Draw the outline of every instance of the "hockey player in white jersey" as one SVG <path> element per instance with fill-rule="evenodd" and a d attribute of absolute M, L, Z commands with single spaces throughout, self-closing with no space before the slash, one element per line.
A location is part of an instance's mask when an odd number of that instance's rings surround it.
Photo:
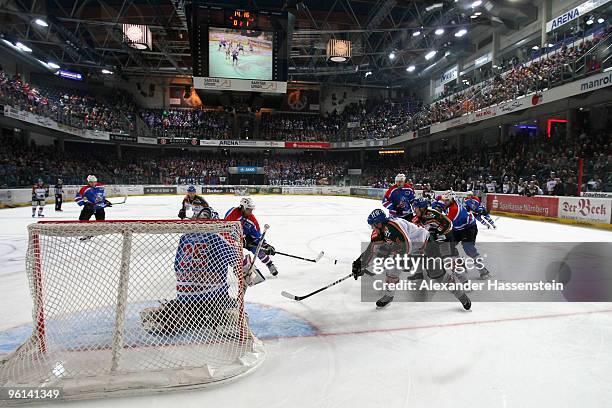
<path fill-rule="evenodd" d="M 44 207 L 46 203 L 45 201 L 49 194 L 49 190 L 47 186 L 43 183 L 42 179 L 38 179 L 36 184 L 33 185 L 32 190 L 32 218 L 36 217 L 36 211 L 38 207 L 38 217 L 44 217 L 43 213 Z"/>
<path fill-rule="evenodd" d="M 436 251 L 436 243 L 432 242 L 429 231 L 403 219 L 395 218 L 390 219 L 382 210 L 376 209 L 368 217 L 368 223 L 373 229 L 370 243 L 364 253 L 353 262 L 352 269 L 355 279 L 363 275 L 367 266 L 376 258 L 386 258 L 398 255 L 417 255 L 424 254 L 428 256 L 439 256 L 439 251 Z M 445 271 L 443 267 L 433 267 L 426 270 L 428 278 L 439 282 L 446 283 L 454 282 L 454 278 Z M 385 269 L 385 282 L 394 284 L 398 283 L 401 270 L 395 267 Z M 454 290 L 450 292 L 462 303 L 464 309 L 469 310 L 471 306 L 471 301 L 463 291 Z M 387 289 L 384 295 L 375 304 L 380 308 L 387 306 L 394 299 L 394 290 Z"/>

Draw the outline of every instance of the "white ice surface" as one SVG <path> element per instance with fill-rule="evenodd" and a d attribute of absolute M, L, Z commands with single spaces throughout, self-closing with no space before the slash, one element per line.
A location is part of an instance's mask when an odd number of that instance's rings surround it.
<path fill-rule="evenodd" d="M 66 406 L 101 407 L 281 407 L 570 407 L 609 407 L 612 396 L 612 303 L 475 303 L 471 312 L 464 312 L 458 303 L 395 303 L 380 311 L 369 303 L 360 303 L 360 286 L 351 279 L 300 303 L 279 296 L 282 289 L 302 295 L 349 273 L 351 261 L 359 254 L 361 241 L 368 241 L 370 232 L 364 218 L 378 203 L 372 200 L 344 197 L 289 196 L 254 196 L 258 221 L 272 225 L 266 237 L 278 250 L 313 257 L 322 249 L 327 254 L 319 263 L 313 264 L 279 256 L 274 257 L 280 272 L 278 279 L 270 279 L 248 291 L 246 300 L 287 311 L 315 326 L 319 335 L 307 337 L 282 337 L 265 340 L 267 358 L 257 371 L 233 383 L 198 391 L 70 403 Z M 27 242 L 26 225 L 33 222 L 30 208 L 0 209 L 0 331 L 31 321 L 31 304 L 24 267 Z M 612 241 L 612 233 L 602 230 L 500 217 L 497 231 L 481 230 L 478 237 L 482 241 Z M 108 219 L 175 219 L 182 198 L 176 196 L 129 197 L 127 204 L 107 210 Z M 54 213 L 52 205 L 45 208 L 46 220 L 76 219 L 80 208 L 68 202 L 63 213 Z M 220 214 L 239 201 L 236 196 L 208 196 L 210 203 Z"/>

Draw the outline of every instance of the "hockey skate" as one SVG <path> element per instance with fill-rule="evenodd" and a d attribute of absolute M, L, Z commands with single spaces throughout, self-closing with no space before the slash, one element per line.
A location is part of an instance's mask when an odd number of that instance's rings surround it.
<path fill-rule="evenodd" d="M 466 310 L 470 310 L 471 306 L 471 301 L 468 296 L 464 293 L 458 299 L 461 303 L 464 309 Z"/>
<path fill-rule="evenodd" d="M 394 297 L 390 295 L 386 294 L 376 302 L 377 309 L 378 308 L 383 308 L 393 301 Z"/>
<path fill-rule="evenodd" d="M 479 276 L 481 280 L 486 280 L 490 278 L 491 276 L 490 272 L 489 271 L 486 267 L 483 267 L 479 272 Z"/>

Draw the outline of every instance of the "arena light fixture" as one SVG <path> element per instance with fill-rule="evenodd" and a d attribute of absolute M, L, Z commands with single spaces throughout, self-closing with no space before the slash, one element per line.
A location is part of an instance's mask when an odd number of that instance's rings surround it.
<path fill-rule="evenodd" d="M 365 74 L 366 79 L 367 77 L 372 75 L 372 72 L 371 71 L 367 71 Z"/>
<path fill-rule="evenodd" d="M 113 72 L 107 69 L 102 69 L 101 72 L 102 74 L 106 74 L 109 75 L 113 74 Z"/>
<path fill-rule="evenodd" d="M 425 8 L 426 11 L 429 12 L 439 8 L 442 8 L 443 6 L 443 4 L 441 3 L 435 3 Z"/>
<path fill-rule="evenodd" d="M 467 30 L 465 29 L 461 29 L 455 33 L 454 36 L 459 38 L 465 36 L 463 35 L 467 34 Z"/>
<path fill-rule="evenodd" d="M 427 60 L 430 60 L 435 56 L 437 52 L 436 50 L 433 50 L 429 52 L 425 55 L 425 59 Z"/>
<path fill-rule="evenodd" d="M 471 19 L 475 19 L 478 18 L 478 15 L 474 14 L 470 16 Z"/>
<path fill-rule="evenodd" d="M 39 18 L 38 18 L 33 22 L 39 26 L 44 27 L 48 27 L 48 23 L 45 21 Z"/>
<path fill-rule="evenodd" d="M 593 17 L 590 17 L 589 20 L 586 21 L 587 26 L 588 25 L 592 25 L 594 22 L 594 21 Z"/>
<path fill-rule="evenodd" d="M 597 21 L 599 24 L 603 24 L 605 21 L 605 19 L 601 17 L 600 18 L 599 17 Z"/>
<path fill-rule="evenodd" d="M 415 31 L 412 33 L 413 38 L 414 37 L 416 37 L 420 35 L 421 33 L 421 31 L 417 31 L 419 30 Z"/>
<path fill-rule="evenodd" d="M 480 11 L 474 13 L 474 15 L 478 17 L 478 16 L 482 15 L 482 12 L 478 12 Z"/>
<path fill-rule="evenodd" d="M 479 7 L 482 3 L 482 1 L 481 0 L 477 0 L 475 1 L 471 4 L 472 9 L 473 8 Z"/>
<path fill-rule="evenodd" d="M 406 71 L 410 72 L 414 72 L 416 68 L 414 65 L 411 65 L 407 67 L 406 70 Z"/>
<path fill-rule="evenodd" d="M 396 52 L 391 52 L 388 57 L 390 58 L 388 59 L 394 60 L 396 56 L 395 53 Z"/>
<path fill-rule="evenodd" d="M 47 62 L 48 67 L 52 68 L 53 69 L 59 69 L 60 67 L 59 65 L 53 62 L 49 62 L 51 61 Z"/>
<path fill-rule="evenodd" d="M 539 46 L 538 45 L 534 45 L 532 48 L 532 50 L 538 50 L 539 48 Z"/>
<path fill-rule="evenodd" d="M 18 49 L 24 52 L 32 52 L 32 49 L 20 42 L 17 42 L 15 45 Z"/>
<path fill-rule="evenodd" d="M 436 29 L 434 33 L 439 36 L 440 35 L 444 34 L 445 30 L 443 28 L 440 28 Z"/>

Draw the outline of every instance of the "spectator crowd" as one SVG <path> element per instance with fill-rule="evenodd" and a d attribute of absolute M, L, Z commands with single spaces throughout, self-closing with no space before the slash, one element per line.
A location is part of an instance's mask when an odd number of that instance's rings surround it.
<path fill-rule="evenodd" d="M 0 102 L 8 104 L 23 111 L 51 118 L 59 123 L 82 129 L 113 132 L 129 132 L 135 128 L 134 115 L 135 105 L 128 93 L 118 91 L 113 92 L 112 96 L 93 95 L 81 90 L 68 88 L 31 85 L 22 80 L 19 74 L 10 76 L 0 69 Z"/>
<path fill-rule="evenodd" d="M 532 195 L 578 195 L 579 158 L 583 159 L 583 169 L 584 173 L 582 191 L 612 191 L 612 151 L 610 143 L 610 134 L 605 132 L 589 135 L 583 131 L 573 139 L 562 138 L 550 139 L 524 134 L 515 136 L 505 143 L 492 146 L 480 146 L 476 149 L 463 149 L 459 152 L 453 147 L 412 159 L 386 157 L 368 160 L 367 166 L 364 170 L 365 184 L 375 187 L 387 188 L 392 183 L 397 172 L 404 172 L 418 188 L 441 190 L 494 192 L 511 194 Z"/>
<path fill-rule="evenodd" d="M 560 43 L 536 59 L 521 63 L 513 59 L 501 69 L 489 69 L 488 79 L 427 105 L 414 101 L 367 100 L 349 104 L 340 112 L 334 111 L 325 115 L 288 112 L 262 113 L 258 129 L 247 134 L 263 140 L 314 141 L 347 141 L 365 139 L 381 139 L 399 136 L 404 133 L 454 118 L 560 84 L 576 75 L 599 71 L 601 67 L 595 59 L 583 57 L 609 32 L 600 32 L 593 36 L 570 44 Z M 145 136 L 211 139 L 228 139 L 237 138 L 231 114 L 219 110 L 187 109 L 139 109 L 127 94 L 118 90 L 107 96 L 90 94 L 80 90 L 31 85 L 23 81 L 19 75 L 10 77 L 0 69 L 0 100 L 26 111 L 49 117 L 61 123 L 83 129 L 130 133 L 138 126 L 136 116 L 143 120 L 138 134 Z"/>

